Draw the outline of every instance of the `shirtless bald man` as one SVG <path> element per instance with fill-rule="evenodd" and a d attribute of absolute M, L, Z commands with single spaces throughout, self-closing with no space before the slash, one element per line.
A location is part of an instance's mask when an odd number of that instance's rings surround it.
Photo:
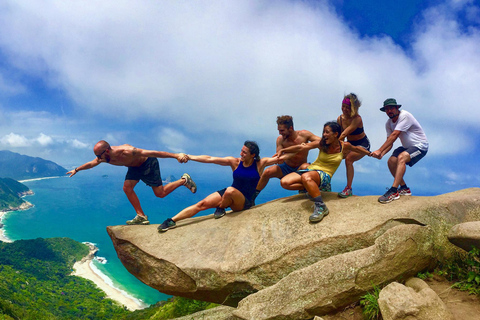
<path fill-rule="evenodd" d="M 90 169 L 104 162 L 113 165 L 120 166 L 124 166 L 128 168 L 123 187 L 123 190 L 136 212 L 135 218 L 126 222 L 128 224 L 138 224 L 145 225 L 149 224 L 148 218 L 144 213 L 141 207 L 140 202 L 134 190 L 137 183 L 141 180 L 151 187 L 154 193 L 158 197 L 163 198 L 182 185 L 186 186 L 192 193 L 196 193 L 196 185 L 188 174 L 184 173 L 180 179 L 163 186 L 158 160 L 157 158 L 175 158 L 181 163 L 187 162 L 189 158 L 183 153 L 172 153 L 161 151 L 145 150 L 137 148 L 127 144 L 119 146 L 110 146 L 108 142 L 101 140 L 94 146 L 93 150 L 96 158 L 66 173 L 71 177 L 75 175 L 78 171 Z"/>
<path fill-rule="evenodd" d="M 293 119 L 291 116 L 287 115 L 277 116 L 277 126 L 279 133 L 276 142 L 276 151 L 292 146 L 310 142 L 317 140 L 321 140 L 322 139 L 311 132 L 307 130 L 294 130 Z M 308 151 L 301 151 L 297 153 L 292 153 L 290 157 L 280 164 L 268 167 L 263 173 L 257 185 L 255 197 L 265 188 L 271 178 L 281 178 L 290 173 L 298 170 L 302 164 L 307 163 Z"/>

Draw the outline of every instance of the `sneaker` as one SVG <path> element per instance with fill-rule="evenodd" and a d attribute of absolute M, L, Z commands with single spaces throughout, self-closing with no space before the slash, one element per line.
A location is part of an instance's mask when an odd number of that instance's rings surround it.
<path fill-rule="evenodd" d="M 402 187 L 401 185 L 398 189 L 398 192 L 400 196 L 411 196 L 412 194 L 410 188 L 409 188 L 406 186 Z"/>
<path fill-rule="evenodd" d="M 309 221 L 312 222 L 316 223 L 321 221 L 325 216 L 329 214 L 329 210 L 324 203 L 316 202 L 314 204 L 314 213 L 309 217 Z"/>
<path fill-rule="evenodd" d="M 217 219 L 221 218 L 222 217 L 226 214 L 225 208 L 216 208 L 216 211 L 214 213 L 214 218 Z"/>
<path fill-rule="evenodd" d="M 181 178 L 186 180 L 184 185 L 193 193 L 196 193 L 197 189 L 195 182 L 192 179 L 188 173 L 184 173 Z"/>
<path fill-rule="evenodd" d="M 338 193 L 338 197 L 342 198 L 346 198 L 353 195 L 352 189 L 348 187 L 345 187 L 343 191 Z"/>
<path fill-rule="evenodd" d="M 305 189 L 301 189 L 303 190 L 298 190 L 298 194 L 306 194 L 307 192 L 307 190 Z"/>
<path fill-rule="evenodd" d="M 135 218 L 131 220 L 126 221 L 126 224 L 131 225 L 146 225 L 150 224 L 150 223 L 147 216 L 142 216 L 137 214 Z"/>
<path fill-rule="evenodd" d="M 170 229 L 172 229 L 176 227 L 176 223 L 170 218 L 168 218 L 157 228 L 158 232 L 165 232 Z"/>
<path fill-rule="evenodd" d="M 385 204 L 391 202 L 391 201 L 399 199 L 399 197 L 400 197 L 397 189 L 393 187 L 391 187 L 384 195 L 378 198 L 378 201 L 383 204 Z"/>

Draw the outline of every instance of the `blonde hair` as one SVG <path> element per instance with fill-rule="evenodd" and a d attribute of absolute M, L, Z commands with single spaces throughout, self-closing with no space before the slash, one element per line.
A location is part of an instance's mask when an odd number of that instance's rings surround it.
<path fill-rule="evenodd" d="M 344 96 L 344 99 L 349 99 L 350 101 L 351 110 L 350 113 L 350 117 L 354 117 L 359 114 L 358 111 L 361 105 L 361 101 L 358 98 L 356 94 L 352 93 L 349 94 Z"/>

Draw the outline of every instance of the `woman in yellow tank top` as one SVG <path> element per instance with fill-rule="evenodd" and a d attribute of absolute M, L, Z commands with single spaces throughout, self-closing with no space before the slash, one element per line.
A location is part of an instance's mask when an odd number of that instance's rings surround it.
<path fill-rule="evenodd" d="M 348 142 L 339 141 L 342 129 L 336 121 L 328 122 L 324 125 L 322 139 L 308 143 L 292 146 L 278 151 L 280 161 L 284 159 L 292 153 L 317 148 L 320 150 L 318 157 L 311 165 L 305 164 L 300 167 L 307 168 L 287 175 L 281 179 L 281 184 L 283 188 L 290 190 L 306 190 L 314 203 L 314 211 L 309 220 L 312 222 L 320 222 L 324 216 L 328 215 L 329 211 L 322 199 L 320 189 L 323 191 L 331 191 L 330 182 L 331 184 L 331 178 L 348 152 L 353 151 L 370 156 L 371 152 L 361 147 L 352 145 Z"/>

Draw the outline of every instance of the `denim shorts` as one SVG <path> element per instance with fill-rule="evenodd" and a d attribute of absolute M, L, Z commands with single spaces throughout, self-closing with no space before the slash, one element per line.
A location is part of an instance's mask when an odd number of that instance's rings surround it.
<path fill-rule="evenodd" d="M 301 169 L 303 170 L 298 170 L 297 173 L 301 175 L 302 174 L 306 172 L 312 171 L 316 171 L 319 174 L 320 178 L 320 182 L 319 189 L 322 191 L 330 192 L 331 190 L 331 179 L 330 175 L 321 170 L 305 169 Z"/>

